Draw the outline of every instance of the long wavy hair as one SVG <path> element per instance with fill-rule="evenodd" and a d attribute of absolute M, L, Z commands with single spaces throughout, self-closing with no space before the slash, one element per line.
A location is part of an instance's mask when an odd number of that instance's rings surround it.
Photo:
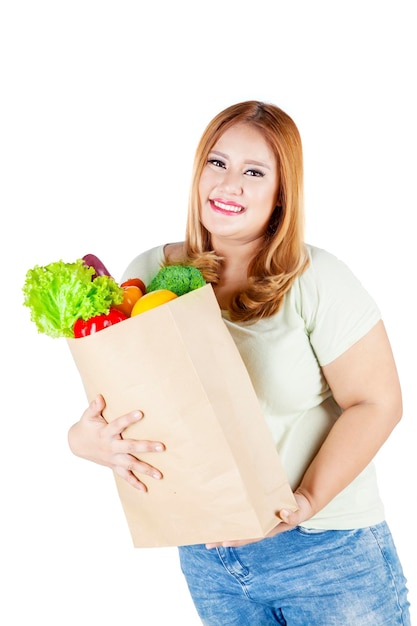
<path fill-rule="evenodd" d="M 252 322 L 273 315 L 280 309 L 284 297 L 297 277 L 307 268 L 308 260 L 304 238 L 303 171 L 302 143 L 299 132 L 293 120 L 276 105 L 250 100 L 230 106 L 218 114 L 207 126 L 196 149 L 189 200 L 188 214 L 186 227 L 185 250 L 188 261 L 202 271 L 207 281 L 214 285 L 218 282 L 222 265 L 222 258 L 218 256 L 212 246 L 210 233 L 202 224 L 200 219 L 201 209 L 199 190 L 200 179 L 207 162 L 209 153 L 222 134 L 229 128 L 238 123 L 247 123 L 260 131 L 274 153 L 278 164 L 279 187 L 274 210 L 264 236 L 264 244 L 248 265 L 248 282 L 246 290 L 235 293 L 229 308 L 230 318 L 235 321 Z"/>

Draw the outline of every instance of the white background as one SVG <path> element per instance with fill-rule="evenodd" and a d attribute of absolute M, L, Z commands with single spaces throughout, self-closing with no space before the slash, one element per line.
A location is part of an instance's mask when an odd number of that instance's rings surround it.
<path fill-rule="evenodd" d="M 21 290 L 27 268 L 60 259 L 71 261 L 89 252 L 100 256 L 115 277 L 119 277 L 133 255 L 156 244 L 182 239 L 194 149 L 206 124 L 221 108 L 244 99 L 264 99 L 278 104 L 294 118 L 303 137 L 306 175 L 307 240 L 337 254 L 352 268 L 379 303 L 393 345 L 404 391 L 404 418 L 376 459 L 386 511 L 409 582 L 411 602 L 416 596 L 415 535 L 416 417 L 415 256 L 414 218 L 416 211 L 416 27 L 412 1 L 269 1 L 225 0 L 216 3 L 192 1 L 11 1 L 0 6 L 1 258 L 3 277 L 1 296 L 2 360 L 1 504 L 0 561 L 3 580 L 0 623 L 15 626 L 37 621 L 46 626 L 131 624 L 160 625 L 177 621 L 183 626 L 199 624 L 177 563 L 176 549 L 134 550 L 110 471 L 71 456 L 66 443 L 67 428 L 81 415 L 86 403 L 82 386 L 65 342 L 38 335 L 22 302 Z"/>

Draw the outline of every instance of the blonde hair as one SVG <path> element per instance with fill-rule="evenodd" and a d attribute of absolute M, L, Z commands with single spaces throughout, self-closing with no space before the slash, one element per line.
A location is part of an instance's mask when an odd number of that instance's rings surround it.
<path fill-rule="evenodd" d="M 212 248 L 210 234 L 202 224 L 200 218 L 199 182 L 210 152 L 221 135 L 229 128 L 238 123 L 247 123 L 259 130 L 275 154 L 278 165 L 279 186 L 275 208 L 265 235 L 265 244 L 248 265 L 248 287 L 243 291 L 235 294 L 229 308 L 230 317 L 235 321 L 253 322 L 261 318 L 275 314 L 281 307 L 285 293 L 289 290 L 295 279 L 306 269 L 308 262 L 304 238 L 303 177 L 303 160 L 300 134 L 293 120 L 277 106 L 257 101 L 247 101 L 230 106 L 218 114 L 207 126 L 196 149 L 186 228 L 185 249 L 188 260 L 202 271 L 207 281 L 215 285 L 219 279 L 222 260 Z"/>

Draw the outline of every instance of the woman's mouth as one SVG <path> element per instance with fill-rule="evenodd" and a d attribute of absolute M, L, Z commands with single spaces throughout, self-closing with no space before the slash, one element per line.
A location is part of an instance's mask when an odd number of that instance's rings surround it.
<path fill-rule="evenodd" d="M 215 210 L 224 213 L 232 214 L 240 213 L 244 210 L 244 206 L 231 202 L 225 202 L 215 199 L 211 199 L 210 202 L 211 207 Z"/>

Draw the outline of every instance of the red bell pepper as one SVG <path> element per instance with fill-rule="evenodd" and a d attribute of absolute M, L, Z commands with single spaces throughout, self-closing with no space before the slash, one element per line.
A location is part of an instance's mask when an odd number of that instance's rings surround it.
<path fill-rule="evenodd" d="M 110 308 L 109 313 L 91 317 L 90 319 L 86 320 L 79 318 L 74 325 L 74 337 L 79 338 L 87 336 L 109 327 L 128 318 L 122 311 L 120 311 L 114 308 Z"/>

